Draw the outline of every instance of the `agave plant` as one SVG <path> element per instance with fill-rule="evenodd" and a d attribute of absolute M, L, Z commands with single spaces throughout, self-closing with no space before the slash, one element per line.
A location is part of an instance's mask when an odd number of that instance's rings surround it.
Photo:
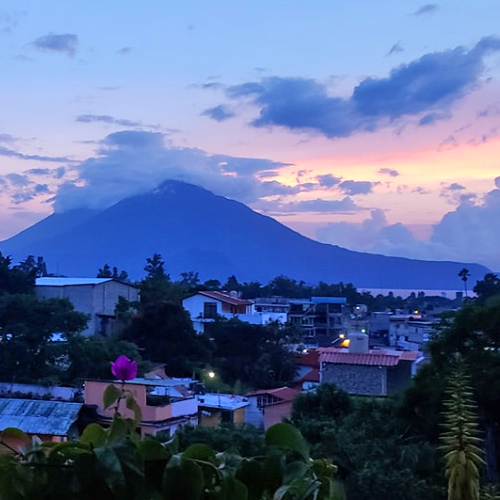
<path fill-rule="evenodd" d="M 443 426 L 444 430 L 441 435 L 441 449 L 444 453 L 445 465 L 445 474 L 448 481 L 448 500 L 480 500 L 480 468 L 485 465 L 483 458 L 482 442 L 477 420 L 477 412 L 469 382 L 469 377 L 465 374 L 463 364 L 459 362 L 449 381 L 449 386 L 447 392 L 448 396 L 444 403 L 445 409 L 444 413 L 445 421 Z"/>

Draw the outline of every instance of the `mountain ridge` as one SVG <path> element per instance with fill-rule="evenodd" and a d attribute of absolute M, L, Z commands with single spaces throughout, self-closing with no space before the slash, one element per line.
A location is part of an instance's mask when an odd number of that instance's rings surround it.
<path fill-rule="evenodd" d="M 105 263 L 126 270 L 133 279 L 142 278 L 145 259 L 159 252 L 165 261 L 167 271 L 174 276 L 186 271 L 198 272 L 202 280 L 213 278 L 224 280 L 233 273 L 241 281 L 259 281 L 264 283 L 281 274 L 313 284 L 322 281 L 330 283 L 351 282 L 357 287 L 435 289 L 461 289 L 458 273 L 465 266 L 471 273 L 470 281 L 481 279 L 489 269 L 477 264 L 446 261 L 426 261 L 357 252 L 312 240 L 266 216 L 255 212 L 243 204 L 212 193 L 202 188 L 178 181 L 166 181 L 158 188 L 148 193 L 127 198 L 101 211 L 84 210 L 54 214 L 7 240 L 0 242 L 0 251 L 19 261 L 31 254 L 44 256 L 50 271 L 68 275 L 94 276 Z"/>

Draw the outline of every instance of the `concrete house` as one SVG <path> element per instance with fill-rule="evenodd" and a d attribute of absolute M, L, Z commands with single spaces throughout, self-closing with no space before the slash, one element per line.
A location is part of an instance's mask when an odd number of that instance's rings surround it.
<path fill-rule="evenodd" d="M 89 315 L 88 327 L 82 335 L 93 335 L 99 333 L 108 335 L 114 331 L 115 321 L 115 309 L 120 296 L 129 301 L 139 301 L 139 291 L 136 286 L 110 278 L 72 278 L 45 277 L 35 279 L 35 293 L 37 297 L 46 299 L 55 298 L 66 298 L 72 302 L 76 310 Z"/>
<path fill-rule="evenodd" d="M 253 302 L 239 298 L 237 292 L 200 291 L 182 300 L 183 308 L 189 312 L 194 328 L 197 333 L 203 333 L 205 324 L 213 321 L 219 317 L 223 317 L 228 319 L 235 318 L 248 323 L 260 325 L 264 325 L 270 322 L 277 321 L 284 323 L 288 320 L 286 312 L 256 311 Z"/>
<path fill-rule="evenodd" d="M 348 348 L 320 348 L 320 383 L 333 383 L 350 394 L 372 396 L 387 396 L 401 391 L 409 384 L 419 365 L 424 359 L 422 354 L 417 351 L 409 351 L 383 350 L 379 349 L 369 350 L 368 345 L 368 336 L 364 334 L 351 334 L 349 338 L 350 343 Z"/>
<path fill-rule="evenodd" d="M 199 413 L 199 425 L 206 427 L 217 427 L 223 423 L 230 423 L 236 425 L 241 425 L 245 423 L 245 409 L 251 404 L 246 397 L 236 395 L 213 393 L 204 393 L 196 396 L 198 401 Z"/>
<path fill-rule="evenodd" d="M 338 338 L 340 334 L 346 334 L 349 328 L 350 320 L 347 308 L 347 300 L 343 297 L 311 297 L 311 300 L 290 300 L 289 318 L 289 322 L 301 328 L 303 335 L 303 342 L 308 345 L 323 346 L 329 346 Z"/>
<path fill-rule="evenodd" d="M 160 432 L 166 432 L 171 435 L 180 427 L 187 424 L 195 426 L 198 424 L 198 402 L 196 398 L 188 388 L 191 379 L 136 378 L 125 382 L 123 390 L 130 391 L 133 395 L 135 400 L 141 409 L 142 417 L 140 425 L 141 435 L 155 435 Z M 101 423 L 105 424 L 110 422 L 114 415 L 114 408 L 103 409 L 103 394 L 108 385 L 113 384 L 121 388 L 121 381 L 85 381 L 84 397 L 86 405 L 96 405 Z M 125 407 L 125 401 L 121 401 L 119 409 L 120 413 L 123 417 L 133 417 L 133 412 Z"/>
<path fill-rule="evenodd" d="M 430 338 L 433 328 L 433 322 L 429 320 L 425 320 L 421 315 L 394 315 L 389 318 L 389 344 L 394 347 L 398 348 L 418 350 L 422 349 L 423 345 L 427 343 Z"/>
<path fill-rule="evenodd" d="M 280 422 L 285 418 L 290 418 L 294 400 L 301 391 L 287 387 L 280 387 L 282 388 L 258 390 L 245 394 L 250 404 L 246 409 L 246 422 L 255 426 L 267 429 L 273 425 Z"/>

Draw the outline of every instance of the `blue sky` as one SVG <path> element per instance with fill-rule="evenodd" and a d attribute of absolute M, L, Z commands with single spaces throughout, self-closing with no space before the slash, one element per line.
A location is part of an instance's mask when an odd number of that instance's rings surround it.
<path fill-rule="evenodd" d="M 101 208 L 172 178 L 191 182 L 240 201 L 315 239 L 358 250 L 421 258 L 476 261 L 500 271 L 498 219 L 500 215 L 500 127 L 500 41 L 498 1 L 464 1 L 429 3 L 414 1 L 210 1 L 90 1 L 5 0 L 0 7 L 0 56 L 2 64 L 0 143 L 0 239 L 6 238 L 53 212 L 83 207 Z"/>

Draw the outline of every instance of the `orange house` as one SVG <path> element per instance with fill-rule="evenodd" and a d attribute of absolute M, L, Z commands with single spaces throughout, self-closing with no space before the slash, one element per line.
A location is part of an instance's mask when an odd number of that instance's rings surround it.
<path fill-rule="evenodd" d="M 86 381 L 84 393 L 85 404 L 97 406 L 99 414 L 103 423 L 111 421 L 117 409 L 123 417 L 133 417 L 133 412 L 126 408 L 124 399 L 119 403 L 119 407 L 103 408 L 103 395 L 108 385 L 112 384 L 132 394 L 142 413 L 140 428 L 141 435 L 149 434 L 154 435 L 160 432 L 174 433 L 178 427 L 188 424 L 197 426 L 198 420 L 198 403 L 196 399 L 186 387 L 187 381 L 176 379 L 160 379 L 136 378 L 123 383 L 116 381 Z"/>

